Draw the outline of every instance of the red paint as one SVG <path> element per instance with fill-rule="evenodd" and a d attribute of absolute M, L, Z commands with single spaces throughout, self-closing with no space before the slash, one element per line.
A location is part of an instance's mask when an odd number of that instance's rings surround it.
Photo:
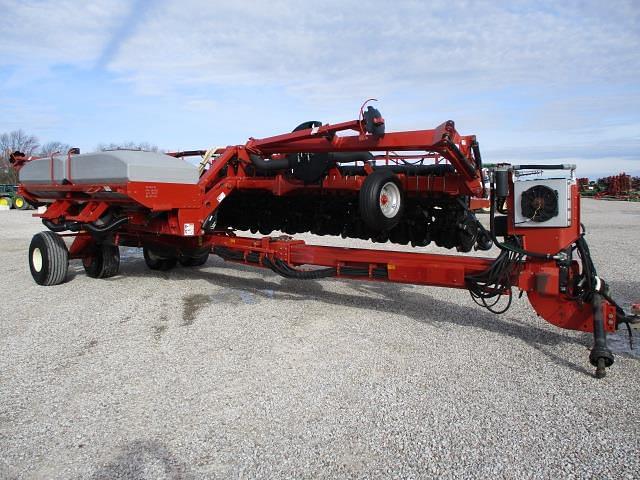
<path fill-rule="evenodd" d="M 483 271 L 492 264 L 492 258 L 317 246 L 290 239 L 268 237 L 260 239 L 237 237 L 231 232 L 203 233 L 202 224 L 225 198 L 237 190 L 265 190 L 277 195 L 287 195 L 299 191 L 358 192 L 367 175 L 343 176 L 338 168 L 332 168 L 319 184 L 310 185 L 282 174 L 267 177 L 250 175 L 250 154 L 279 157 L 288 153 L 358 152 L 363 151 L 383 152 L 385 162 L 396 162 L 407 151 L 406 158 L 432 158 L 437 163 L 447 160 L 457 172 L 440 176 L 396 176 L 406 195 L 481 196 L 483 191 L 482 176 L 474 162 L 471 146 L 476 136 L 460 136 L 450 121 L 433 129 L 390 133 L 379 136 L 365 135 L 362 120 L 355 120 L 261 139 L 250 139 L 246 144 L 219 149 L 197 185 L 142 182 L 102 185 L 20 185 L 20 192 L 30 201 L 52 201 L 42 217 L 55 223 L 65 221 L 94 222 L 111 206 L 121 206 L 129 222 L 118 229 L 113 238 L 116 244 L 133 246 L 162 245 L 180 250 L 223 247 L 242 253 L 244 263 L 258 255 L 258 266 L 262 266 L 265 258 L 282 260 L 293 266 L 312 265 L 336 268 L 338 277 L 352 277 L 354 267 L 369 274 L 354 278 L 465 289 L 465 276 Z M 562 328 L 589 331 L 593 328 L 593 315 L 590 305 L 581 305 L 559 292 L 559 269 L 555 261 L 543 261 L 529 258 L 514 275 L 513 284 L 525 291 L 535 311 L 548 321 Z M 580 206 L 577 185 L 571 191 L 572 217 L 571 226 L 566 228 L 518 228 L 509 215 L 508 233 L 522 237 L 523 248 L 540 253 L 554 254 L 570 246 L 580 236 Z M 70 250 L 71 259 L 89 256 L 95 243 L 90 235 L 81 233 L 76 235 Z M 615 328 L 615 309 L 604 301 L 605 318 L 613 319 L 606 329 Z M 194 236 L 185 236 L 185 224 L 194 224 Z M 508 201 L 508 209 L 513 213 L 513 194 Z M 193 151 L 173 156 L 200 154 L 204 151 Z M 575 261 L 569 277 L 578 273 Z M 355 131 L 355 135 L 337 135 L 348 130 Z M 365 165 L 365 173 L 372 173 L 371 165 Z M 373 273 L 385 271 L 384 279 Z M 457 145 L 462 159 L 452 145 Z M 389 201 L 384 195 L 380 202 Z"/>

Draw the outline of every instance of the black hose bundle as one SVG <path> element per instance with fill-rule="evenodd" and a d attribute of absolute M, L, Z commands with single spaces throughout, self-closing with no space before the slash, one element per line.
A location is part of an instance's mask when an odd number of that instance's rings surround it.
<path fill-rule="evenodd" d="M 82 228 L 84 228 L 94 233 L 107 233 L 112 231 L 116 229 L 120 226 L 128 223 L 129 219 L 127 216 L 123 217 L 117 218 L 110 223 L 106 225 L 101 226 L 97 226 L 89 223 L 82 224 Z"/>
<path fill-rule="evenodd" d="M 550 256 L 526 251 L 521 248 L 517 237 L 503 243 L 498 240 L 495 231 L 495 213 L 498 201 L 492 191 L 490 214 L 490 230 L 484 233 L 490 236 L 496 246 L 500 249 L 500 253 L 488 269 L 475 275 L 467 275 L 464 280 L 474 302 L 495 314 L 505 313 L 511 306 L 513 298 L 512 293 L 513 282 L 516 268 L 519 268 L 523 259 L 526 255 L 545 258 Z M 509 296 L 506 305 L 501 309 L 493 309 L 504 295 Z"/>
<path fill-rule="evenodd" d="M 93 233 L 98 234 L 108 233 L 129 222 L 129 218 L 125 216 L 117 218 L 108 224 L 99 226 L 90 223 L 70 222 L 66 222 L 57 224 L 49 220 L 43 218 L 42 221 L 45 226 L 50 230 L 54 232 L 62 232 L 67 230 L 75 232 L 84 229 Z"/>
<path fill-rule="evenodd" d="M 495 314 L 501 314 L 506 312 L 512 304 L 512 281 L 515 276 L 515 271 L 520 265 L 524 255 L 507 250 L 502 250 L 500 254 L 487 270 L 474 275 L 467 275 L 465 279 L 467 287 L 474 302 Z M 508 298 L 506 305 L 501 309 L 493 309 L 505 294 Z"/>
<path fill-rule="evenodd" d="M 266 256 L 262 258 L 262 264 L 285 278 L 292 278 L 302 280 L 311 280 L 337 276 L 339 270 L 335 267 L 324 268 L 309 270 L 305 270 L 294 268 L 285 261 L 276 258 L 272 260 Z M 223 247 L 215 247 L 213 253 L 226 260 L 235 261 L 246 261 L 252 263 L 260 263 L 260 254 L 256 252 L 250 252 L 245 256 L 243 252 Z M 345 266 L 340 268 L 340 274 L 346 276 L 351 276 L 355 277 L 362 276 L 369 277 L 369 268 L 365 267 L 359 267 Z M 374 268 L 371 272 L 372 277 L 376 279 L 384 279 L 388 278 L 388 272 L 386 266 Z"/>
<path fill-rule="evenodd" d="M 324 164 L 331 166 L 337 164 L 348 163 L 367 162 L 371 161 L 375 158 L 370 152 L 366 151 L 360 152 L 331 152 L 325 157 L 320 155 L 310 158 L 320 161 L 324 160 Z M 266 159 L 259 155 L 255 154 L 250 154 L 249 156 L 252 163 L 258 170 L 265 172 L 272 172 L 280 170 L 295 168 L 297 164 L 291 159 L 296 157 L 287 156 L 286 158 L 278 159 Z"/>
<path fill-rule="evenodd" d="M 315 279 L 337 276 L 338 272 L 337 268 L 333 267 L 310 270 L 302 270 L 291 267 L 289 264 L 279 259 L 274 259 L 272 262 L 268 257 L 264 257 L 263 263 L 277 273 L 287 278 L 292 278 L 304 280 Z M 340 268 L 340 274 L 346 276 L 351 276 L 355 277 L 362 276 L 369 277 L 369 269 L 366 267 L 355 267 L 345 266 Z M 373 278 L 380 279 L 384 279 L 388 278 L 387 267 L 375 267 L 371 273 Z"/>
<path fill-rule="evenodd" d="M 336 268 L 327 268 L 312 270 L 301 270 L 293 268 L 285 262 L 279 259 L 270 260 L 266 255 L 261 262 L 276 273 L 286 278 L 291 278 L 303 280 L 324 278 L 334 276 L 338 273 Z M 243 252 L 223 247 L 215 247 L 212 252 L 225 260 L 236 261 L 246 261 L 252 263 L 260 264 L 260 254 L 256 252 L 250 252 L 245 256 Z"/>
<path fill-rule="evenodd" d="M 608 285 L 598 277 L 596 269 L 592 259 L 588 245 L 585 238 L 586 230 L 582 224 L 582 232 L 580 237 L 576 242 L 573 250 L 577 250 L 581 263 L 581 274 L 575 286 L 575 295 L 571 298 L 576 301 L 587 303 L 592 303 L 594 295 L 598 293 L 606 300 L 616 308 L 616 318 L 618 324 L 625 323 L 629 334 L 630 342 L 632 342 L 632 335 L 631 324 L 640 321 L 637 315 L 629 315 L 624 310 L 611 296 Z"/>
<path fill-rule="evenodd" d="M 362 276 L 369 277 L 369 269 L 366 267 L 356 267 L 344 266 L 340 268 L 340 274 L 344 276 L 351 276 L 355 277 Z M 371 274 L 372 278 L 377 279 L 388 279 L 388 271 L 386 266 L 382 267 L 377 267 L 372 269 Z"/>
<path fill-rule="evenodd" d="M 584 226 L 583 232 L 576 242 L 574 247 L 572 248 L 572 252 L 577 250 L 581 263 L 581 277 L 576 286 L 576 294 L 573 299 L 587 303 L 591 302 L 593 298 L 593 294 L 603 289 L 604 285 L 597 276 L 596 269 L 591 257 L 590 251 L 584 236 Z"/>
<path fill-rule="evenodd" d="M 234 261 L 244 261 L 244 256 L 243 252 L 223 247 L 217 246 L 214 247 L 212 252 L 225 260 Z"/>
<path fill-rule="evenodd" d="M 302 270 L 294 268 L 285 262 L 277 258 L 272 261 L 268 257 L 264 257 L 263 263 L 276 273 L 286 278 L 290 278 L 304 280 L 312 280 L 329 277 L 336 276 L 337 272 L 337 269 L 333 267 L 311 270 Z"/>
<path fill-rule="evenodd" d="M 50 230 L 57 233 L 69 230 L 70 231 L 79 231 L 82 225 L 78 222 L 73 222 L 55 223 L 47 219 L 43 218 L 42 223 Z"/>

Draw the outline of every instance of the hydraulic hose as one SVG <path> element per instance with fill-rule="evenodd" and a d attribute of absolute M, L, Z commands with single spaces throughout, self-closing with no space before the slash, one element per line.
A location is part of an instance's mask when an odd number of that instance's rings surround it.
<path fill-rule="evenodd" d="M 50 230 L 57 233 L 69 230 L 70 231 L 78 231 L 82 225 L 78 222 L 66 222 L 59 224 L 57 224 L 49 220 L 43 218 L 42 223 Z"/>
<path fill-rule="evenodd" d="M 361 151 L 359 152 L 339 152 L 329 153 L 329 159 L 335 163 L 347 163 L 366 162 L 374 160 L 374 155 L 367 151 Z"/>
<path fill-rule="evenodd" d="M 471 163 L 462 153 L 457 146 L 457 145 L 447 138 L 445 141 L 446 146 L 450 149 L 464 168 L 467 174 L 472 178 L 476 177 L 478 168 Z"/>
<path fill-rule="evenodd" d="M 107 233 L 112 231 L 129 221 L 128 217 L 120 217 L 109 224 L 104 226 L 99 227 L 89 223 L 83 224 L 82 227 L 94 233 Z"/>
<path fill-rule="evenodd" d="M 82 229 L 85 229 L 94 233 L 107 233 L 128 222 L 129 221 L 128 217 L 122 217 L 115 220 L 109 224 L 104 226 L 96 226 L 90 223 L 70 222 L 66 222 L 58 224 L 46 219 L 42 219 L 43 224 L 50 230 L 57 233 L 69 230 L 76 232 Z"/>
<path fill-rule="evenodd" d="M 264 172 L 269 172 L 292 168 L 292 166 L 288 158 L 273 160 L 267 160 L 256 154 L 250 154 L 250 160 L 257 169 Z M 360 152 L 339 152 L 329 153 L 329 164 L 342 163 L 351 163 L 372 161 L 374 157 L 369 151 L 362 151 Z"/>
<path fill-rule="evenodd" d="M 334 267 L 323 268 L 312 270 L 303 270 L 295 268 L 278 258 L 272 259 L 266 256 L 262 260 L 263 265 L 269 268 L 278 274 L 286 278 L 292 278 L 300 280 L 311 280 L 336 276 L 339 270 Z M 234 261 L 241 261 L 245 260 L 252 263 L 260 263 L 260 255 L 256 252 L 250 252 L 245 256 L 244 252 L 236 251 L 223 247 L 214 247 L 213 253 L 219 256 L 225 260 Z M 356 277 L 359 276 L 369 277 L 369 268 L 365 267 L 354 267 L 344 266 L 339 271 L 343 275 Z M 376 267 L 371 271 L 373 278 L 383 279 L 388 278 L 388 272 L 386 267 Z"/>
<path fill-rule="evenodd" d="M 287 158 L 275 160 L 266 160 L 258 155 L 254 154 L 249 154 L 250 158 L 253 164 L 258 170 L 265 171 L 274 171 L 286 169 L 290 168 L 289 160 Z"/>
<path fill-rule="evenodd" d="M 277 258 L 272 262 L 268 257 L 264 257 L 263 263 L 277 273 L 286 278 L 290 278 L 302 280 L 311 280 L 335 276 L 337 272 L 337 269 L 332 267 L 313 270 L 301 270 L 290 267 L 288 264 Z"/>

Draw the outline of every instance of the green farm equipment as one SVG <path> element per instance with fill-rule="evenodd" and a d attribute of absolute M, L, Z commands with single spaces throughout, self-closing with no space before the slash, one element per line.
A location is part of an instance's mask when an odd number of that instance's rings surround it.
<path fill-rule="evenodd" d="M 32 206 L 25 198 L 18 194 L 17 190 L 17 186 L 8 184 L 0 184 L 0 206 L 8 206 L 9 208 L 13 208 L 23 210 L 33 208 Z"/>

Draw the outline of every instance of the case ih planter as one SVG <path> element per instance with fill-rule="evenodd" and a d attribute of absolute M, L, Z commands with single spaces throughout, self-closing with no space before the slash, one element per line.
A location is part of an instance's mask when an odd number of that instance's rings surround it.
<path fill-rule="evenodd" d="M 600 378 L 614 361 L 605 334 L 637 319 L 624 313 L 610 297 L 607 286 L 596 274 L 580 223 L 580 203 L 573 165 L 501 165 L 491 171 L 490 200 L 490 229 L 486 231 L 470 209 L 470 199 L 486 197 L 478 142 L 474 135 L 460 136 L 451 120 L 433 129 L 386 133 L 384 120 L 376 109 L 369 107 L 357 120 L 331 125 L 308 121 L 289 133 L 224 148 L 166 154 L 134 151 L 118 151 L 28 159 L 18 154 L 11 159 L 20 173 L 20 193 L 33 204 L 50 203 L 41 219 L 48 230 L 34 236 L 28 253 L 32 276 L 41 286 L 64 283 L 69 259 L 81 259 L 89 277 L 108 278 L 119 272 L 119 246 L 143 247 L 146 264 L 153 270 L 168 270 L 179 262 L 185 266 L 201 266 L 212 252 L 226 260 L 268 268 L 284 276 L 299 279 L 337 277 L 468 289 L 476 302 L 498 314 L 509 307 L 515 287 L 526 293 L 536 313 L 561 328 L 593 332 L 595 338 L 590 360 Z M 234 232 L 247 230 L 267 235 L 277 230 L 288 234 L 307 232 L 418 246 L 432 244 L 462 252 L 499 246 L 498 258 L 488 258 L 309 245 L 287 236 L 255 238 L 241 237 Z M 523 181 L 525 170 L 551 170 L 556 178 Z M 200 169 L 180 159 L 188 156 L 202 156 Z M 74 237 L 68 249 L 59 234 Z"/>

